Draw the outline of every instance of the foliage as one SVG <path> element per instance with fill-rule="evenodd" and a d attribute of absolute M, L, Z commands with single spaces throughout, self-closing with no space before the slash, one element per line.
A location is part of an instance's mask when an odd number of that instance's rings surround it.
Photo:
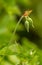
<path fill-rule="evenodd" d="M 36 0 L 31 2 L 31 0 L 0 0 L 0 65 L 42 65 L 42 50 L 41 50 L 38 48 L 39 46 L 42 47 L 42 43 L 41 45 L 42 41 L 42 23 L 38 23 L 42 21 L 42 20 L 39 20 L 40 16 L 39 19 L 36 14 L 37 14 L 36 10 L 34 9 L 36 9 L 36 4 L 37 6 L 36 2 L 38 2 Z M 31 13 L 31 14 L 29 18 L 27 17 L 26 21 L 25 19 L 22 19 L 20 24 L 18 26 L 16 30 L 15 36 L 14 34 L 15 33 L 13 33 L 16 27 L 18 22 L 18 18 L 22 18 L 19 16 L 22 16 L 22 14 L 24 11 L 25 10 L 31 9 L 31 7 L 34 11 L 35 10 L 35 13 L 33 10 L 34 13 Z M 33 36 L 32 33 L 33 31 L 34 36 L 34 38 L 30 36 Z M 36 40 L 35 38 L 35 34 L 37 34 L 36 38 L 37 36 Z M 34 22 L 33 24 L 32 22 L 32 18 Z M 27 23 L 31 22 L 30 23 L 30 24 Z M 24 35 L 28 34 L 27 35 L 27 36 Z M 33 41 L 30 40 L 34 39 L 33 40 Z M 11 40 L 12 37 L 12 42 Z M 13 41 L 16 40 L 15 42 Z M 35 1 L 35 5 L 34 3 Z M 22 30 L 22 34 L 21 32 Z"/>

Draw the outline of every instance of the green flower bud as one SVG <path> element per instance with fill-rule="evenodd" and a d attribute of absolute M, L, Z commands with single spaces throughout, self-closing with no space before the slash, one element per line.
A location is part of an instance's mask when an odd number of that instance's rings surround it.
<path fill-rule="evenodd" d="M 25 23 L 25 27 L 28 33 L 29 31 L 29 23 L 26 19 Z"/>
<path fill-rule="evenodd" d="M 27 17 L 27 19 L 30 25 L 34 28 L 33 20 L 29 17 Z"/>

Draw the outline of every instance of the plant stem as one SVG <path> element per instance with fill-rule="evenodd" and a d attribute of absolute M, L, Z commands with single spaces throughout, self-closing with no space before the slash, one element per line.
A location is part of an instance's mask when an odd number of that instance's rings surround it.
<path fill-rule="evenodd" d="M 21 17 L 18 22 L 16 26 L 14 31 L 13 32 L 11 39 L 10 38 L 9 44 L 12 43 L 13 38 L 15 35 L 17 28 L 24 16 L 21 16 Z"/>

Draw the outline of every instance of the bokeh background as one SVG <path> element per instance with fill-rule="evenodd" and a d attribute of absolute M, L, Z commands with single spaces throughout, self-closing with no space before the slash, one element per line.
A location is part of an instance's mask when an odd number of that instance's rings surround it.
<path fill-rule="evenodd" d="M 40 65 L 42 65 L 42 0 L 0 0 L 0 63 L 1 63 L 1 65 L 3 65 L 3 63 L 5 63 L 5 61 L 3 62 L 4 59 L 3 56 L 1 56 L 2 55 L 5 53 L 6 50 L 5 50 L 8 43 L 9 43 L 10 40 L 13 33 L 13 32 L 19 19 L 20 19 L 21 16 L 21 17 L 25 10 L 32 10 L 32 13 L 30 14 L 30 16 L 32 19 L 33 20 L 34 26 L 35 28 L 33 29 L 33 28 L 30 28 L 30 31 L 28 32 L 26 30 L 23 22 L 24 20 L 22 20 L 22 21 L 18 27 L 15 35 L 14 38 L 17 42 L 20 42 L 18 44 L 21 45 L 23 48 L 29 48 L 30 47 L 30 48 L 35 48 L 35 50 L 37 50 L 37 52 L 39 56 Z M 8 48 L 7 53 L 8 55 L 12 53 L 14 53 L 10 51 Z M 4 65 L 11 65 L 12 63 L 11 61 L 10 64 L 8 64 L 9 61 L 6 62 L 6 64 L 4 64 Z M 3 58 L 3 60 L 1 61 L 1 59 Z M 12 49 L 13 46 L 11 48 Z M 33 65 L 31 64 L 31 65 Z M 16 46 L 17 47 L 17 46 Z M 5 47 L 5 48 L 4 48 Z M 15 49 L 15 48 L 14 48 Z M 17 50 L 18 51 L 18 50 Z M 13 54 L 14 55 L 14 54 Z M 14 65 L 14 64 L 13 64 Z M 36 64 L 35 65 L 36 65 Z"/>

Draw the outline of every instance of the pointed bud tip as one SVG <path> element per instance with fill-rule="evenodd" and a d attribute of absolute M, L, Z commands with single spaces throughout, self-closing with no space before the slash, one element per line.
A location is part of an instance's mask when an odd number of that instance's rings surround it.
<path fill-rule="evenodd" d="M 24 12 L 23 16 L 27 16 L 31 14 L 30 13 L 33 11 L 31 10 L 28 11 L 28 10 Z"/>

